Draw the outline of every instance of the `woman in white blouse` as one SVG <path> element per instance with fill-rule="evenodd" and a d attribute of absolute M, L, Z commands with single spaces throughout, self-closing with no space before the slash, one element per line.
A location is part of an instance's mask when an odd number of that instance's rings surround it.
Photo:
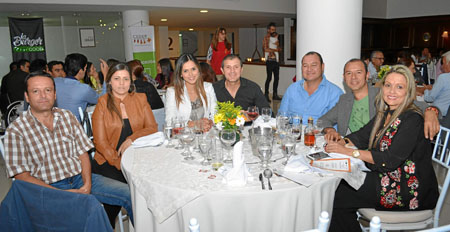
<path fill-rule="evenodd" d="M 212 119 L 216 109 L 217 104 L 214 89 L 211 83 L 203 82 L 199 64 L 196 58 L 191 54 L 184 54 L 179 57 L 176 64 L 176 68 L 171 86 L 167 89 L 166 96 L 165 112 L 166 114 L 166 123 L 169 123 L 176 118 L 189 121 L 188 124 L 191 128 L 194 124 L 193 121 L 200 119 L 203 121 L 204 129 L 208 130 L 212 125 Z"/>

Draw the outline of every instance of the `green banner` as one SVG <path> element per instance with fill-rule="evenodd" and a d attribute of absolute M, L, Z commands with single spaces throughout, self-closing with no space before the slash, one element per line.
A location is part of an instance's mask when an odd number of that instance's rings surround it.
<path fill-rule="evenodd" d="M 45 52 L 45 50 L 44 46 L 17 46 L 19 47 L 14 47 L 13 50 L 15 52 Z"/>
<path fill-rule="evenodd" d="M 144 68 L 144 71 L 150 75 L 154 78 L 155 78 L 157 74 L 156 65 L 156 57 L 155 52 L 137 52 L 133 53 L 133 59 L 135 59 L 140 60 Z"/>

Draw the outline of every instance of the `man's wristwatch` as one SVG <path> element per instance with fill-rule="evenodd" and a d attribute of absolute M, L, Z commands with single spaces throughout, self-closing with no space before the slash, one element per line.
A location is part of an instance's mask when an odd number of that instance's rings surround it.
<path fill-rule="evenodd" d="M 360 154 L 359 150 L 355 149 L 354 151 L 353 149 L 352 155 L 354 158 L 358 158 L 361 154 Z"/>

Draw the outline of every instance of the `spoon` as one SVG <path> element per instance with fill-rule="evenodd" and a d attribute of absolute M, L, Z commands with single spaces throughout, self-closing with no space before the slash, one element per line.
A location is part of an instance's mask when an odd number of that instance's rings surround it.
<path fill-rule="evenodd" d="M 273 175 L 273 174 L 272 170 L 268 169 L 265 169 L 263 173 L 264 173 L 264 178 L 265 176 L 268 180 L 269 191 L 270 190 L 272 190 L 272 188 L 271 184 L 270 179 Z"/>
<path fill-rule="evenodd" d="M 265 190 L 265 187 L 262 173 L 260 173 L 259 178 L 260 181 L 262 186 L 262 189 Z"/>

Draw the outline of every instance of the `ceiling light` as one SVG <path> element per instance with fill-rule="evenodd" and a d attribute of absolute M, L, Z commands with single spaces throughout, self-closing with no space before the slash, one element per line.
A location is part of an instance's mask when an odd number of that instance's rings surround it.
<path fill-rule="evenodd" d="M 167 19 L 166 18 L 162 18 L 161 21 L 162 22 L 167 22 Z"/>
<path fill-rule="evenodd" d="M 194 29 L 192 28 L 187 29 L 190 31 L 194 31 Z"/>
<path fill-rule="evenodd" d="M 208 13 L 208 10 L 200 10 L 200 13 Z"/>
<path fill-rule="evenodd" d="M 102 21 L 102 19 L 99 19 L 100 24 Z"/>
<path fill-rule="evenodd" d="M 114 25 L 116 28 L 118 26 L 116 22 Z"/>

